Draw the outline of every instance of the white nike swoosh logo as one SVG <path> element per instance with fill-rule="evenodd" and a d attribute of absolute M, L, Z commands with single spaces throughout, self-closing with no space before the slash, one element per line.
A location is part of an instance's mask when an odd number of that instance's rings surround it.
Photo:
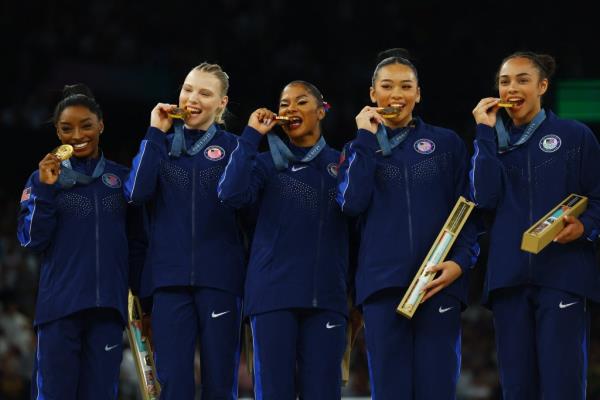
<path fill-rule="evenodd" d="M 578 301 L 576 301 L 571 303 L 563 304 L 562 300 L 559 304 L 559 308 L 562 309 L 567 308 L 578 303 Z"/>
<path fill-rule="evenodd" d="M 115 348 L 119 346 L 119 344 L 118 344 L 111 346 L 110 346 L 107 344 L 104 349 L 106 352 L 110 351 Z"/>
<path fill-rule="evenodd" d="M 292 166 L 291 170 L 293 171 L 291 172 L 296 172 L 303 169 L 308 167 L 308 165 L 300 166 L 299 167 L 294 165 L 295 166 Z"/>
<path fill-rule="evenodd" d="M 213 311 L 211 315 L 212 318 L 217 318 L 230 312 L 231 311 L 220 312 L 222 313 L 216 313 Z"/>
<path fill-rule="evenodd" d="M 326 328 L 329 329 L 330 329 L 341 326 L 341 324 L 330 324 L 330 322 L 327 322 L 326 324 Z"/>
<path fill-rule="evenodd" d="M 441 313 L 444 313 L 454 308 L 454 307 L 443 308 L 440 306 L 438 310 L 440 314 Z"/>

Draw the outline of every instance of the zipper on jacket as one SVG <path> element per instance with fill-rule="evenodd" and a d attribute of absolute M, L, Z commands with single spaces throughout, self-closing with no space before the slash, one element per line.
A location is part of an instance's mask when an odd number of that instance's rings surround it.
<path fill-rule="evenodd" d="M 196 176 L 195 172 L 196 170 L 195 163 L 192 169 L 192 192 L 191 201 L 192 199 L 191 208 L 191 231 L 192 235 L 191 246 L 191 268 L 190 285 L 193 286 L 195 282 L 195 206 Z"/>
<path fill-rule="evenodd" d="M 407 204 L 408 228 L 409 232 L 409 242 L 411 254 L 414 254 L 413 235 L 412 220 L 411 209 L 410 192 L 408 174 L 407 167 L 405 164 L 404 167 L 405 189 Z"/>
<path fill-rule="evenodd" d="M 317 288 L 318 276 L 317 272 L 319 263 L 321 242 L 322 233 L 324 221 L 324 212 L 325 206 L 328 206 L 326 201 L 324 205 L 323 203 L 319 209 L 319 229 L 317 239 L 317 243 L 316 256 L 315 263 L 313 269 L 313 293 L 312 306 L 317 308 L 318 304 L 318 293 Z M 319 173 L 321 179 L 320 184 L 320 196 L 322 202 L 324 197 L 327 201 L 327 195 L 324 191 L 324 178 L 322 174 L 323 173 Z"/>
<path fill-rule="evenodd" d="M 527 153 L 528 184 L 529 206 L 529 222 L 528 226 L 532 226 L 533 222 L 533 194 L 531 172 L 531 156 L 529 150 Z M 532 253 L 528 253 L 529 280 L 531 281 L 533 280 Z"/>
<path fill-rule="evenodd" d="M 100 246 L 99 223 L 99 214 L 98 203 L 97 192 L 94 188 L 93 194 L 94 193 L 95 220 L 95 231 L 96 253 L 95 257 L 96 267 L 96 305 L 100 307 L 100 290 L 99 286 L 100 274 Z"/>

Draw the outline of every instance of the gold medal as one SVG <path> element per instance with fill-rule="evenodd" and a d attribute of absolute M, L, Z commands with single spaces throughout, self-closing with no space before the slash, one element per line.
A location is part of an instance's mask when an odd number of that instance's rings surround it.
<path fill-rule="evenodd" d="M 387 119 L 394 118 L 398 117 L 401 111 L 401 107 L 397 105 L 391 105 L 393 106 L 385 107 L 381 107 L 376 109 L 377 112 L 382 115 L 382 117 Z"/>
<path fill-rule="evenodd" d="M 511 108 L 515 106 L 515 103 L 509 102 L 499 102 L 497 105 L 500 107 L 507 108 Z"/>
<path fill-rule="evenodd" d="M 301 120 L 300 118 L 296 117 L 291 117 L 275 115 L 275 121 L 276 121 L 281 125 L 288 125 L 292 123 L 300 122 Z"/>
<path fill-rule="evenodd" d="M 168 116 L 172 118 L 180 119 L 184 120 L 189 117 L 191 113 L 185 109 L 177 107 L 168 112 Z"/>
<path fill-rule="evenodd" d="M 72 146 L 68 144 L 64 144 L 55 148 L 51 153 L 55 155 L 62 161 L 69 159 L 72 155 L 74 150 Z"/>

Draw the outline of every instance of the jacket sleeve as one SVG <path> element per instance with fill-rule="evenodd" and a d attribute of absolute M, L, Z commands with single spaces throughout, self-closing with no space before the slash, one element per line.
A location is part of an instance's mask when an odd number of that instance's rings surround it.
<path fill-rule="evenodd" d="M 267 178 L 268 174 L 267 167 L 257 157 L 259 144 L 262 138 L 261 134 L 253 128 L 247 126 L 244 131 L 231 155 L 228 163 L 218 183 L 217 192 L 218 198 L 224 203 L 235 208 L 241 208 L 255 203 L 257 200 Z"/>
<path fill-rule="evenodd" d="M 158 175 L 161 161 L 167 158 L 167 145 L 166 134 L 154 127 L 149 127 L 145 137 L 140 144 L 140 148 L 132 163 L 132 167 L 124 185 L 124 191 L 127 202 L 141 203 L 145 202 L 152 198 L 156 190 L 158 179 Z"/>
<path fill-rule="evenodd" d="M 586 211 L 580 216 L 580 220 L 584 226 L 584 237 L 590 241 L 596 241 L 600 235 L 600 171 L 598 165 L 598 160 L 600 160 L 600 146 L 592 131 L 585 125 L 582 149 L 580 185 L 582 192 L 581 194 L 588 197 L 588 203 Z"/>
<path fill-rule="evenodd" d="M 483 124 L 478 124 L 476 130 L 476 137 L 474 141 L 474 153 L 471 159 L 471 169 L 469 173 L 470 191 L 470 198 L 476 203 L 478 207 L 488 209 L 495 209 L 503 193 L 503 183 L 502 179 L 503 167 L 497 156 L 497 147 L 494 127 L 493 128 Z"/>
<path fill-rule="evenodd" d="M 126 224 L 128 244 L 129 276 L 129 286 L 135 296 L 140 296 L 143 269 L 146 257 L 146 252 L 148 245 L 148 235 L 145 217 L 145 206 L 141 205 L 136 205 L 130 204 L 127 209 Z"/>
<path fill-rule="evenodd" d="M 457 263 L 464 272 L 471 268 L 473 268 L 476 262 L 480 251 L 477 239 L 477 227 L 474 218 L 474 210 L 468 219 L 465 223 L 450 252 L 448 259 Z M 468 186 L 467 163 L 468 158 L 466 148 L 464 142 L 456 134 L 456 145 L 454 153 L 455 166 L 454 171 L 454 186 L 456 189 L 454 197 L 457 199 L 462 196 L 468 199 Z"/>
<path fill-rule="evenodd" d="M 27 248 L 40 252 L 44 250 L 51 243 L 56 226 L 57 215 L 56 213 L 55 198 L 59 190 L 56 185 L 48 185 L 39 181 L 39 175 L 36 170 L 28 180 L 21 197 L 20 206 L 18 217 L 17 236 L 21 246 Z"/>
<path fill-rule="evenodd" d="M 339 168 L 336 200 L 340 206 L 343 212 L 351 216 L 355 216 L 364 212 L 369 206 L 374 188 L 374 184 L 376 165 L 376 152 L 378 149 L 378 145 L 375 135 L 367 130 L 359 129 L 355 140 L 346 145 Z"/>

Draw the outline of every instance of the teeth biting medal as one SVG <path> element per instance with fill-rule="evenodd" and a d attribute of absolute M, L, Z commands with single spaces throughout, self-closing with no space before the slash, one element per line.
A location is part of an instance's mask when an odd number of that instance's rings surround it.
<path fill-rule="evenodd" d="M 188 118 L 191 114 L 191 112 L 183 108 L 178 107 L 174 107 L 171 111 L 168 112 L 168 116 L 172 118 L 180 119 L 184 119 Z"/>
<path fill-rule="evenodd" d="M 400 114 L 401 110 L 401 106 L 399 105 L 390 105 L 392 106 L 385 107 L 381 107 L 377 108 L 377 112 L 382 115 L 383 118 L 394 118 L 398 116 Z"/>
<path fill-rule="evenodd" d="M 293 123 L 296 123 L 301 121 L 301 119 L 297 117 L 293 117 L 281 116 L 277 115 L 276 117 L 275 115 L 275 121 L 276 121 L 282 125 L 289 125 Z"/>

